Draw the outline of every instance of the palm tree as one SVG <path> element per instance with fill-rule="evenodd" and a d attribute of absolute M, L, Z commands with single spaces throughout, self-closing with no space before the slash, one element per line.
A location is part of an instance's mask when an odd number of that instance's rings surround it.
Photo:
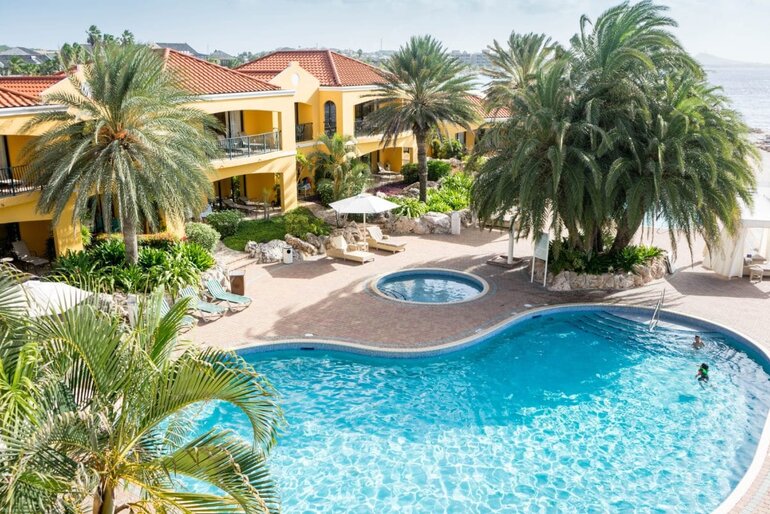
<path fill-rule="evenodd" d="M 215 512 L 278 513 L 280 503 L 265 460 L 274 443 L 281 416 L 271 385 L 235 354 L 214 349 L 200 350 L 178 339 L 186 304 L 175 305 L 165 317 L 158 314 L 162 292 L 156 292 L 140 307 L 134 327 L 128 329 L 119 318 L 87 302 L 55 317 L 32 318 L 26 322 L 26 331 L 41 356 L 34 370 L 39 389 L 30 393 L 33 398 L 31 415 L 18 407 L 11 415 L 17 422 L 0 426 L 0 509 L 4 512 L 80 512 L 87 501 L 94 514 L 113 514 L 119 512 Z M 211 401 L 225 401 L 240 409 L 251 420 L 252 436 L 250 443 L 226 430 L 214 429 L 196 435 L 194 405 Z M 222 494 L 191 492 L 180 479 L 199 481 L 218 488 Z M 6 408 L 8 393 L 0 388 L 0 406 Z M 8 352 L 0 352 L 5 366 Z"/>
<path fill-rule="evenodd" d="M 359 194 L 366 188 L 370 175 L 370 169 L 368 165 L 360 160 L 355 141 L 352 137 L 336 134 L 332 136 L 321 134 L 315 146 L 315 150 L 308 155 L 307 160 L 314 171 L 316 187 L 325 181 L 331 181 L 334 201 L 335 200 Z"/>
<path fill-rule="evenodd" d="M 383 134 L 382 143 L 385 147 L 394 145 L 400 135 L 411 130 L 417 140 L 418 168 L 420 182 L 420 200 L 425 202 L 427 198 L 427 139 L 432 130 L 440 131 L 443 125 L 456 124 L 470 130 L 470 124 L 478 118 L 469 97 L 473 86 L 473 80 L 462 63 L 450 55 L 440 42 L 430 36 L 414 36 L 382 65 L 384 70 L 382 74 L 384 81 L 373 95 L 380 99 L 383 106 L 366 116 L 366 122 Z"/>
<path fill-rule="evenodd" d="M 494 217 L 516 207 L 525 234 L 541 230 L 566 231 L 569 247 L 593 255 L 604 252 L 604 234 L 615 232 L 611 252 L 623 250 L 646 218 L 653 216 L 665 219 L 672 229 L 683 231 L 689 241 L 698 232 L 709 242 L 715 239 L 720 226 L 735 228 L 738 199 L 748 200 L 754 183 L 751 164 L 754 153 L 746 137 L 747 130 L 734 111 L 704 83 L 703 72 L 670 31 L 676 23 L 665 15 L 665 8 L 645 1 L 632 5 L 624 3 L 605 11 L 593 24 L 586 17 L 581 18 L 580 33 L 571 39 L 571 48 L 550 60 L 522 58 L 545 48 L 542 37 L 511 36 L 509 51 L 500 50 L 499 81 L 492 84 L 496 100 L 508 103 L 512 118 L 491 131 L 477 148 L 491 157 L 482 168 L 473 189 L 473 200 L 482 218 Z M 525 72 L 511 73 L 505 69 L 530 69 L 509 63 L 538 62 L 541 70 L 524 81 Z M 518 78 L 505 85 L 508 76 Z"/>
<path fill-rule="evenodd" d="M 81 79 L 75 75 L 69 76 L 74 91 L 52 93 L 47 99 L 52 103 L 66 106 L 68 110 L 39 114 L 28 124 L 27 130 L 48 129 L 41 137 L 33 139 L 26 150 L 34 181 L 43 188 L 38 205 L 39 211 L 52 212 L 57 221 L 72 200 L 74 206 L 73 219 L 80 219 L 89 210 L 89 199 L 99 195 L 107 228 L 114 204 L 120 220 L 128 262 L 135 263 L 138 257 L 137 236 L 140 220 L 145 220 L 153 227 L 157 226 L 159 211 L 172 218 L 181 218 L 201 207 L 212 190 L 207 174 L 211 168 L 210 159 L 218 154 L 213 128 L 217 122 L 213 117 L 187 105 L 193 98 L 181 88 L 178 78 L 166 69 L 161 56 L 144 46 L 109 44 L 97 44 Z"/>

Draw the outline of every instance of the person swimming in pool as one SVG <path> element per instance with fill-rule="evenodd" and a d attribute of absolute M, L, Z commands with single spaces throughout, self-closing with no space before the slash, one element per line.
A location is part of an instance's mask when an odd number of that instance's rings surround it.
<path fill-rule="evenodd" d="M 708 383 L 709 381 L 709 367 L 706 363 L 702 363 L 699 368 L 696 376 L 699 382 L 703 382 Z"/>
<path fill-rule="evenodd" d="M 699 335 L 696 335 L 692 344 L 692 347 L 697 350 L 703 348 L 705 345 Z"/>

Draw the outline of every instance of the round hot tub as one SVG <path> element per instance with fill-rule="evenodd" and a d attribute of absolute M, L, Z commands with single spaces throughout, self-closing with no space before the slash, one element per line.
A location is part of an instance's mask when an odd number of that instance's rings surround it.
<path fill-rule="evenodd" d="M 371 285 L 373 290 L 379 295 L 391 300 L 421 304 L 454 304 L 474 300 L 487 293 L 489 286 L 485 280 L 473 274 L 440 268 L 416 268 L 390 273 L 373 280 Z"/>

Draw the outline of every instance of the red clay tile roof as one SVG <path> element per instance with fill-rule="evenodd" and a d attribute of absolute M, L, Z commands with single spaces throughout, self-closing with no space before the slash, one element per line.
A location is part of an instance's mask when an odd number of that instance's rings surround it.
<path fill-rule="evenodd" d="M 248 63 L 238 68 L 242 72 L 252 74 L 259 77 L 274 76 L 286 69 L 290 62 L 295 61 L 304 69 L 316 77 L 323 86 L 360 86 L 377 84 L 383 82 L 378 68 L 357 60 L 329 50 L 288 50 L 273 52 Z"/>
<path fill-rule="evenodd" d="M 0 87 L 9 90 L 36 98 L 38 98 L 43 91 L 53 85 L 61 81 L 65 78 L 65 74 L 56 74 L 58 75 L 40 76 L 0 76 Z"/>
<path fill-rule="evenodd" d="M 30 107 L 39 105 L 40 104 L 39 100 L 35 97 L 14 91 L 6 88 L 0 87 L 0 108 Z"/>
<path fill-rule="evenodd" d="M 163 57 L 169 68 L 177 72 L 181 78 L 183 86 L 187 88 L 191 93 L 200 95 L 211 94 L 243 93 L 250 92 L 279 90 L 280 88 L 243 73 L 169 49 L 163 49 Z"/>
<path fill-rule="evenodd" d="M 509 118 L 511 114 L 509 108 L 497 108 L 491 111 L 487 110 L 484 105 L 484 99 L 476 95 L 467 95 L 467 97 L 474 105 L 478 115 L 485 119 L 500 119 Z"/>

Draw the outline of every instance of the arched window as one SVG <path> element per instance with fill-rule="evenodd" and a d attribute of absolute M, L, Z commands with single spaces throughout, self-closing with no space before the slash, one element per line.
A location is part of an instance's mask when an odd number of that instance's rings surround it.
<path fill-rule="evenodd" d="M 337 129 L 336 124 L 336 107 L 335 103 L 331 101 L 327 101 L 324 105 L 324 130 L 327 135 L 332 136 L 336 133 Z"/>

